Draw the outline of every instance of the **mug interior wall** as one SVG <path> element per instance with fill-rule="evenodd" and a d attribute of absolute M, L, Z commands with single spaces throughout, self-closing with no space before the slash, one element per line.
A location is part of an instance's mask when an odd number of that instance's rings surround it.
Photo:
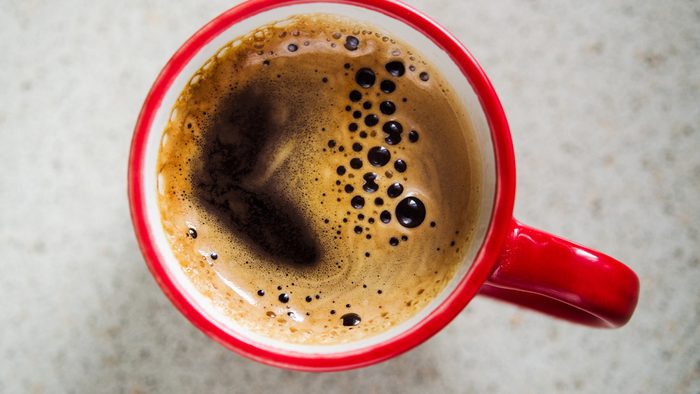
<path fill-rule="evenodd" d="M 261 346 L 297 352 L 325 354 L 350 351 L 380 343 L 403 332 L 424 318 L 442 303 L 464 277 L 482 244 L 489 225 L 494 199 L 496 173 L 493 146 L 487 121 L 479 100 L 465 76 L 445 52 L 423 34 L 393 17 L 357 6 L 328 3 L 310 3 L 286 6 L 263 12 L 232 25 L 204 46 L 193 56 L 170 86 L 155 115 L 148 134 L 143 175 L 147 217 L 158 250 L 174 283 L 196 308 L 222 329 L 232 335 Z M 285 343 L 261 336 L 243 328 L 214 308 L 207 298 L 198 292 L 182 270 L 170 248 L 162 228 L 160 214 L 157 204 L 157 157 L 162 133 L 170 116 L 174 102 L 197 70 L 224 45 L 260 26 L 285 19 L 293 15 L 304 13 L 325 13 L 341 15 L 371 24 L 411 45 L 441 71 L 466 108 L 471 120 L 482 163 L 481 207 L 475 236 L 456 275 L 436 298 L 420 312 L 406 321 L 381 334 L 352 343 L 336 345 L 302 345 Z"/>

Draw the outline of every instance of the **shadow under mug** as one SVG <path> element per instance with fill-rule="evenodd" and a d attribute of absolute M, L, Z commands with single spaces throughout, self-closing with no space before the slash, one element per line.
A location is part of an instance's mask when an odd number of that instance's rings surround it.
<path fill-rule="evenodd" d="M 638 278 L 629 268 L 609 256 L 524 225 L 514 219 L 512 215 L 515 193 L 515 165 L 511 138 L 506 118 L 496 93 L 482 69 L 463 45 L 443 28 L 423 14 L 395 0 L 301 0 L 252 0 L 224 12 L 193 35 L 173 56 L 160 73 L 147 96 L 136 125 L 129 158 L 128 181 L 131 214 L 137 239 L 151 273 L 170 300 L 192 323 L 209 336 L 231 350 L 260 362 L 284 368 L 311 371 L 336 371 L 370 365 L 398 355 L 418 345 L 439 331 L 461 311 L 477 293 L 508 301 L 575 322 L 596 327 L 619 327 L 629 320 L 636 306 L 639 288 Z M 169 118 L 174 101 L 199 68 L 231 41 L 260 26 L 302 13 L 325 13 L 341 15 L 369 23 L 412 45 L 441 70 L 469 114 L 479 147 L 483 166 L 482 203 L 477 232 L 461 268 L 442 292 L 414 317 L 379 335 L 352 343 L 326 346 L 289 344 L 275 341 L 245 330 L 216 310 L 193 286 L 183 272 L 169 247 L 162 229 L 157 201 L 156 161 L 162 133 Z"/>

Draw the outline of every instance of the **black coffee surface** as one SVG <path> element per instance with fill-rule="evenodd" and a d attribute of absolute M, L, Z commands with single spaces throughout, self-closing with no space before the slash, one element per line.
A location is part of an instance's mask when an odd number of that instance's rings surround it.
<path fill-rule="evenodd" d="M 196 72 L 175 103 L 161 141 L 157 167 L 159 204 L 165 237 L 188 280 L 232 326 L 283 342 L 302 344 L 336 344 L 361 340 L 385 331 L 414 316 L 437 297 L 458 272 L 472 242 L 480 201 L 480 164 L 468 117 L 442 76 L 411 47 L 367 24 L 327 15 L 301 15 L 281 24 L 263 26 L 242 37 L 234 38 Z"/>
<path fill-rule="evenodd" d="M 303 115 L 304 107 L 289 105 L 290 112 L 286 117 L 278 114 L 280 102 L 272 101 L 270 92 L 280 88 L 263 80 L 236 90 L 224 97 L 202 131 L 201 152 L 199 159 L 202 165 L 192 176 L 193 197 L 228 230 L 247 240 L 248 246 L 280 263 L 307 265 L 315 264 L 319 257 L 318 245 L 305 216 L 293 200 L 282 195 L 275 181 L 253 186 L 247 181 L 272 159 L 266 155 L 266 147 L 278 142 L 293 130 L 293 119 Z M 295 93 L 288 85 L 283 88 L 291 95 Z"/>

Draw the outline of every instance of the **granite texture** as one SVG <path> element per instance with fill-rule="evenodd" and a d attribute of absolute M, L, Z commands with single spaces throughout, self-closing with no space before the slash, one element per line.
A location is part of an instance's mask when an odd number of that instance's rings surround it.
<path fill-rule="evenodd" d="M 0 393 L 85 392 L 272 392 L 459 393 L 482 392 L 599 392 L 700 393 L 700 26 L 700 3 L 694 1 L 537 1 L 501 0 L 490 2 L 410 1 L 440 22 L 467 45 L 491 77 L 510 119 L 518 165 L 516 216 L 522 220 L 606 252 L 629 264 L 640 275 L 642 290 L 637 313 L 627 326 L 618 330 L 594 330 L 559 321 L 506 304 L 478 298 L 443 331 L 418 348 L 389 362 L 357 371 L 320 375 L 285 371 L 256 364 L 227 351 L 204 336 L 170 305 L 147 271 L 132 233 L 126 197 L 126 162 L 133 125 L 150 84 L 173 51 L 199 27 L 232 4 L 224 1 L 155 1 L 98 2 L 2 1 L 0 5 L 0 268 Z"/>

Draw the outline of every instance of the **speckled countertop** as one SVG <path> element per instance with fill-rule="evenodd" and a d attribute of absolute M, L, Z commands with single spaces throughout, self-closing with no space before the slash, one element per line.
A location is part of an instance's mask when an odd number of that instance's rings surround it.
<path fill-rule="evenodd" d="M 410 1 L 458 36 L 482 64 L 499 92 L 511 124 L 518 165 L 518 193 L 515 213 L 521 220 L 606 252 L 629 264 L 640 275 L 642 290 L 637 313 L 625 328 L 612 331 L 588 329 L 479 297 L 452 324 L 422 346 L 394 360 L 362 370 L 322 375 L 288 372 L 256 364 L 227 351 L 201 334 L 168 303 L 147 271 L 132 234 L 126 198 L 126 162 L 132 129 L 147 89 L 172 52 L 199 27 L 232 4 L 226 1 L 149 2 L 3 1 L 0 7 L 0 264 L 0 393 L 33 392 L 268 392 L 289 393 L 334 392 L 396 393 L 543 392 L 700 392 L 700 78 L 700 3 L 691 1 L 469 1 Z"/>

